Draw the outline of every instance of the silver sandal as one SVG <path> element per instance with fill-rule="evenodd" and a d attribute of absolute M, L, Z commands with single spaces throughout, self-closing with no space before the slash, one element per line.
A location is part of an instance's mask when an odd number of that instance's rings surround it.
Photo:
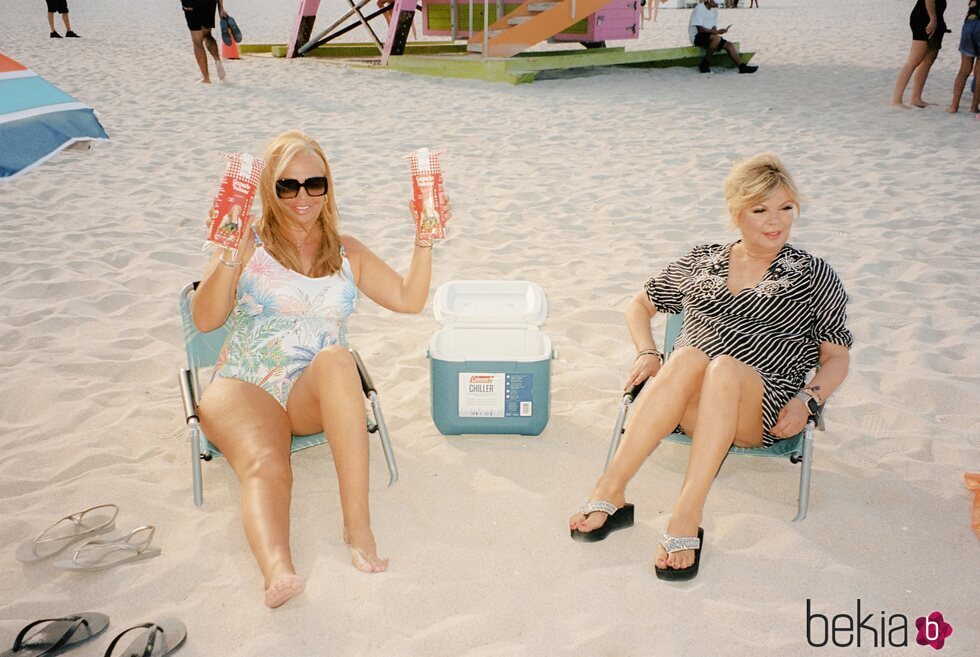
<path fill-rule="evenodd" d="M 685 550 L 694 550 L 694 561 L 692 565 L 682 569 L 654 567 L 658 578 L 673 581 L 680 581 L 693 579 L 698 573 L 704 530 L 699 527 L 697 537 L 675 537 L 668 533 L 664 533 L 659 543 L 668 554 Z"/>
<path fill-rule="evenodd" d="M 144 525 L 134 529 L 126 535 L 116 539 L 106 540 L 91 540 L 85 543 L 76 550 L 71 560 L 66 559 L 54 562 L 55 566 L 68 570 L 90 572 L 103 570 L 134 561 L 142 560 L 158 556 L 161 552 L 160 548 L 150 546 L 156 528 L 151 525 Z"/>
<path fill-rule="evenodd" d="M 604 539 L 613 531 L 630 527 L 634 525 L 634 504 L 626 503 L 621 507 L 617 507 L 613 504 L 606 501 L 599 500 L 586 503 L 579 512 L 586 516 L 594 512 L 601 512 L 606 513 L 608 517 L 603 525 L 589 532 L 583 532 L 577 529 L 570 530 L 572 539 L 584 542 L 596 542 Z"/>
<path fill-rule="evenodd" d="M 33 563 L 53 557 L 71 545 L 81 540 L 110 531 L 114 526 L 119 509 L 116 504 L 105 504 L 92 507 L 59 519 L 33 539 L 22 543 L 16 550 L 16 559 L 26 563 Z M 71 521 L 71 525 L 64 531 L 57 531 L 65 521 Z M 99 510 L 112 510 L 107 512 Z"/>

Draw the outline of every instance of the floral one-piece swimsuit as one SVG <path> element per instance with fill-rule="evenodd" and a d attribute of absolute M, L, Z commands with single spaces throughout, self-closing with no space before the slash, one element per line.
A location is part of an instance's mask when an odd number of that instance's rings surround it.
<path fill-rule="evenodd" d="M 268 392 L 285 408 L 292 386 L 319 351 L 329 346 L 346 344 L 346 322 L 356 306 L 357 289 L 346 251 L 341 247 L 342 265 L 340 270 L 329 276 L 312 278 L 286 268 L 273 258 L 259 243 L 242 273 L 237 286 L 236 303 L 231 315 L 229 335 L 221 351 L 215 370 L 215 376 L 237 379 L 255 384 Z"/>

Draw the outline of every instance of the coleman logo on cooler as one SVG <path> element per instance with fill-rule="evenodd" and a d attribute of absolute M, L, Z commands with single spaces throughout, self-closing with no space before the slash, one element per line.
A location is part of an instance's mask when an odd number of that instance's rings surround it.
<path fill-rule="evenodd" d="M 469 392 L 494 392 L 494 376 L 480 375 L 472 375 L 469 379 Z"/>

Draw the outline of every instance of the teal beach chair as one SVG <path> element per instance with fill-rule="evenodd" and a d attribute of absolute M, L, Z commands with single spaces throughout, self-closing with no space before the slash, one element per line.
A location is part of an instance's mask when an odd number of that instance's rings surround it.
<path fill-rule="evenodd" d="M 777 441 L 768 447 L 745 448 L 733 446 L 729 448 L 728 454 L 745 455 L 787 459 L 794 464 L 801 464 L 798 511 L 793 521 L 802 521 L 806 516 L 808 508 L 811 469 L 813 449 L 813 430 L 824 429 L 820 411 L 811 415 L 803 431 L 792 438 Z M 642 384 L 626 391 L 622 400 L 610 443 L 605 468 L 608 468 L 621 440 L 629 408 L 642 388 Z M 683 322 L 683 314 L 670 314 L 668 318 L 663 345 L 665 357 L 669 357 L 675 342 L 680 333 Z M 679 431 L 668 435 L 665 439 L 671 442 L 690 445 L 691 437 Z"/>
<path fill-rule="evenodd" d="M 200 370 L 214 365 L 227 335 L 228 324 L 207 333 L 197 330 L 191 317 L 190 298 L 200 281 L 196 281 L 185 286 L 181 291 L 179 302 L 183 325 L 187 360 L 187 367 L 180 369 L 179 380 L 182 399 L 191 446 L 191 461 L 195 505 L 199 507 L 203 504 L 203 493 L 201 461 L 209 461 L 221 452 L 209 442 L 200 427 L 197 411 L 201 391 Z M 367 420 L 369 433 L 377 433 L 381 442 L 389 472 L 389 487 L 398 480 L 397 466 L 376 390 L 358 353 L 350 349 L 356 364 L 362 388 L 371 410 Z M 302 436 L 293 436 L 291 450 L 295 451 L 322 444 L 327 440 L 323 432 L 317 434 Z"/>

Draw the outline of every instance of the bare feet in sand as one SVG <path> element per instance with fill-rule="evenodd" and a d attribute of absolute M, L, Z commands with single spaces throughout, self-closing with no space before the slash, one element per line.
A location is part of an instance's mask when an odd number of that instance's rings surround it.
<path fill-rule="evenodd" d="M 221 61 L 219 60 L 215 60 L 215 65 L 219 81 L 224 81 L 226 74 L 225 70 Z"/>
<path fill-rule="evenodd" d="M 914 100 L 910 101 L 911 105 L 918 108 L 925 108 L 933 104 L 919 99 L 919 100 Z"/>
<path fill-rule="evenodd" d="M 912 109 L 911 106 L 907 105 L 903 102 L 891 102 L 889 106 L 904 109 Z"/>
<path fill-rule="evenodd" d="M 265 602 L 268 607 L 273 608 L 279 607 L 289 600 L 303 592 L 305 588 L 305 580 L 300 576 L 294 573 L 290 573 L 280 578 L 265 590 Z"/>
<path fill-rule="evenodd" d="M 359 571 L 367 573 L 376 573 L 385 571 L 388 566 L 388 559 L 378 557 L 376 544 L 371 529 L 357 531 L 351 530 L 344 530 L 344 540 L 351 552 L 352 563 Z"/>

